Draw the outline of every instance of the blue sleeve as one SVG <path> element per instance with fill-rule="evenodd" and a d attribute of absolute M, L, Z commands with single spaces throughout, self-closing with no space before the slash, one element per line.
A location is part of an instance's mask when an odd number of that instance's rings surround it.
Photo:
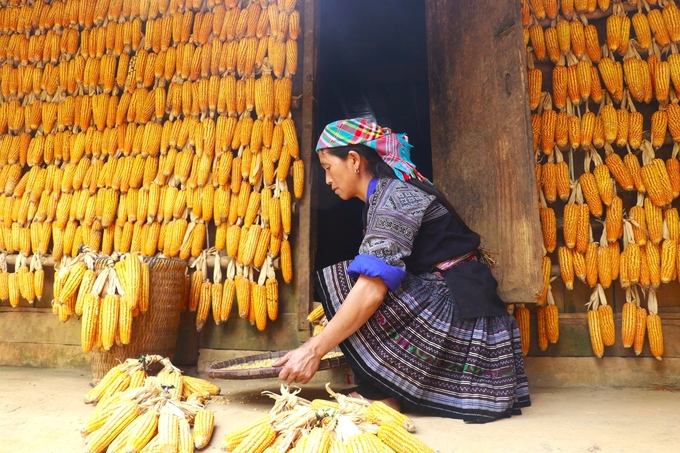
<path fill-rule="evenodd" d="M 380 259 L 374 256 L 365 254 L 360 254 L 355 258 L 347 269 L 347 274 L 357 279 L 359 275 L 364 275 L 370 277 L 378 277 L 387 285 L 390 291 L 395 291 L 401 284 L 406 275 L 406 271 L 398 267 L 389 265 Z"/>

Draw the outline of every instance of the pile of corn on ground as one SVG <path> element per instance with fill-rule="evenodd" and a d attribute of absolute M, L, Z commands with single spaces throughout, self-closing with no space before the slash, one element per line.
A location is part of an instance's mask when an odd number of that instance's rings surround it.
<path fill-rule="evenodd" d="M 520 0 L 526 56 L 534 151 L 536 155 L 537 192 L 545 253 L 542 266 L 544 283 L 536 314 L 539 349 L 543 351 L 559 339 L 558 315 L 551 289 L 551 264 L 559 262 L 559 274 L 567 291 L 580 281 L 593 289 L 590 299 L 585 301 L 593 355 L 603 357 L 605 346 L 613 346 L 617 340 L 613 308 L 604 291 L 617 282 L 625 291 L 625 303 L 617 304 L 623 318 L 620 337 L 623 346 L 640 354 L 647 339 L 652 355 L 661 360 L 665 352 L 656 292 L 660 285 L 678 281 L 680 225 L 676 200 L 680 193 L 680 105 L 678 97 L 680 90 L 680 10 L 673 1 L 549 0 Z M 528 352 L 530 314 L 521 304 L 514 311 L 521 329 L 524 353 Z"/>
<path fill-rule="evenodd" d="M 205 409 L 206 400 L 221 393 L 219 387 L 205 380 L 185 376 L 166 358 L 159 356 L 143 356 L 138 359 L 129 359 L 111 369 L 85 396 L 85 403 L 96 404 L 95 411 L 81 428 L 81 433 L 85 439 L 87 453 L 117 452 L 134 453 L 147 453 L 166 452 L 189 453 L 205 447 L 211 441 L 215 420 L 213 411 Z M 163 368 L 154 375 L 150 371 L 158 364 Z"/>
<path fill-rule="evenodd" d="M 607 451 L 674 453 L 677 449 L 677 424 L 673 421 L 680 419 L 680 392 L 658 391 L 625 388 L 581 389 L 565 388 L 536 388 L 537 379 L 530 377 L 532 388 L 532 406 L 523 410 L 522 416 L 483 425 L 467 425 L 458 420 L 430 417 L 416 413 L 407 413 L 417 426 L 415 435 L 435 451 L 441 453 L 480 451 L 518 453 Z M 18 453 L 59 453 L 69 451 L 82 451 L 84 444 L 80 430 L 94 411 L 94 407 L 82 403 L 83 396 L 90 390 L 91 373 L 87 371 L 0 367 L 0 429 L 3 433 L 3 443 L 0 450 Z M 273 379 L 247 381 L 213 380 L 223 391 L 208 404 L 207 409 L 215 412 L 215 427 L 211 443 L 202 451 L 217 453 L 225 437 L 232 432 L 260 418 L 272 408 L 272 399 L 260 394 L 264 389 L 278 392 L 280 381 Z M 300 396 L 309 399 L 328 398 L 323 382 L 304 386 Z M 641 416 L 630 418 L 631 412 Z M 338 383 L 333 389 L 343 389 Z"/>

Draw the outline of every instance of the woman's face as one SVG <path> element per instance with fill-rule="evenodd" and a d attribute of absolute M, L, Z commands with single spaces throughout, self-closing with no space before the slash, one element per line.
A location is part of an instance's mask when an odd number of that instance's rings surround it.
<path fill-rule="evenodd" d="M 330 186 L 334 193 L 342 199 L 347 200 L 357 196 L 358 185 L 359 179 L 355 170 L 358 166 L 358 162 L 354 159 L 350 157 L 343 159 L 324 151 L 320 151 L 318 155 L 321 165 L 325 172 L 325 178 L 326 184 Z"/>

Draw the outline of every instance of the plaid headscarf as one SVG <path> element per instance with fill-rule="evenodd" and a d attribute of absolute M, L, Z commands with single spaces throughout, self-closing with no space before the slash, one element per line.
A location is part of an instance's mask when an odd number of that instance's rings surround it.
<path fill-rule="evenodd" d="M 327 125 L 321 135 L 316 146 L 317 151 L 324 149 L 358 144 L 362 144 L 375 149 L 384 162 L 394 170 L 397 177 L 403 181 L 416 178 L 425 183 L 431 184 L 429 180 L 419 173 L 410 158 L 410 150 L 413 146 L 408 143 L 407 135 L 392 133 L 389 128 L 384 128 L 364 118 L 356 118 L 336 121 Z"/>

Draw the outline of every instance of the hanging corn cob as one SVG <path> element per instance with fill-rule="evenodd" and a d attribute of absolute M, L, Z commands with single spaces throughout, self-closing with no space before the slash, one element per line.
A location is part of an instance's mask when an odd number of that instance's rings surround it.
<path fill-rule="evenodd" d="M 591 345 L 593 352 L 596 357 L 601 358 L 604 354 L 604 345 L 601 330 L 600 319 L 598 315 L 599 297 L 599 286 L 594 289 L 587 306 L 588 307 L 587 316 Z"/>
<path fill-rule="evenodd" d="M 662 360 L 664 352 L 664 344 L 661 320 L 658 314 L 658 305 L 656 293 L 654 290 L 650 290 L 648 298 L 648 305 L 649 313 L 646 322 L 647 335 L 649 342 L 651 354 L 658 360 Z"/>
<path fill-rule="evenodd" d="M 519 304 L 514 306 L 514 312 L 513 314 L 516 320 L 520 330 L 520 334 L 522 345 L 522 351 L 525 356 L 528 354 L 530 345 L 530 313 L 528 309 L 523 304 Z"/>

